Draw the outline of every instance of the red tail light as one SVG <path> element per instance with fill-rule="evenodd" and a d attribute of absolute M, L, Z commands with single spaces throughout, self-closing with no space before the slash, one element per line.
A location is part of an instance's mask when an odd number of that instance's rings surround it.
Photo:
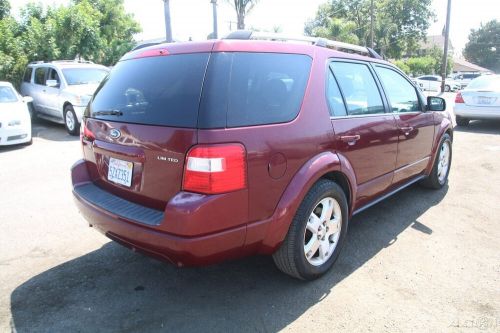
<path fill-rule="evenodd" d="M 81 123 L 80 134 L 80 138 L 83 143 L 83 140 L 89 141 L 93 141 L 95 140 L 95 136 L 93 132 L 88 129 L 86 125 L 86 121 L 84 118 Z"/>
<path fill-rule="evenodd" d="M 463 97 L 462 96 L 460 92 L 458 92 L 455 99 L 455 103 L 464 103 Z"/>
<path fill-rule="evenodd" d="M 226 144 L 228 145 L 197 146 L 190 150 L 187 156 L 186 160 L 183 183 L 183 190 L 193 192 L 208 194 L 213 194 L 229 192 L 247 188 L 246 151 L 243 145 L 237 144 Z"/>

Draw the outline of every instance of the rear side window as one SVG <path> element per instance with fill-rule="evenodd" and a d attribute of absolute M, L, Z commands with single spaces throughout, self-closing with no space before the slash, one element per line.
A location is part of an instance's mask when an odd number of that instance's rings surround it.
<path fill-rule="evenodd" d="M 27 83 L 31 82 L 31 78 L 33 70 L 33 68 L 31 67 L 27 67 L 27 68 L 24 74 L 23 78 L 23 82 L 29 82 Z"/>
<path fill-rule="evenodd" d="M 327 99 L 329 104 L 330 112 L 330 116 L 346 116 L 347 112 L 337 82 L 332 73 L 330 69 L 328 71 Z"/>
<path fill-rule="evenodd" d="M 407 81 L 404 77 L 392 69 L 376 66 L 376 71 L 384 87 L 385 92 L 391 106 L 392 112 L 408 112 L 421 111 L 418 97 L 415 89 L 412 84 Z"/>
<path fill-rule="evenodd" d="M 232 53 L 213 53 L 208 69 L 201 102 L 199 128 L 237 127 L 287 122 L 293 120 L 300 110 L 309 76 L 311 64 L 311 58 L 305 55 L 292 54 L 254 53 L 236 52 Z"/>
<path fill-rule="evenodd" d="M 36 67 L 35 74 L 34 83 L 37 84 L 41 85 L 45 85 L 45 76 L 47 68 L 45 67 L 38 67 L 37 69 Z"/>
<path fill-rule="evenodd" d="M 385 113 L 384 106 L 377 86 L 370 70 L 367 65 L 358 63 L 338 62 L 333 62 L 330 66 L 336 78 L 346 102 L 348 115 L 359 115 Z"/>
<path fill-rule="evenodd" d="M 104 79 L 96 92 L 93 100 L 86 112 L 86 116 L 101 119 L 142 124 L 195 128 L 197 123 L 198 109 L 203 80 L 209 56 L 208 52 L 192 54 L 173 55 L 157 57 L 149 57 L 118 62 L 108 77 Z"/>

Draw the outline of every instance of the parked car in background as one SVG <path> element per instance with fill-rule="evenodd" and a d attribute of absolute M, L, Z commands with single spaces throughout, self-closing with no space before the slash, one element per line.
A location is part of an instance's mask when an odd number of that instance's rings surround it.
<path fill-rule="evenodd" d="M 109 68 L 89 62 L 73 61 L 64 61 L 41 62 L 30 63 L 25 72 L 21 86 L 21 94 L 25 96 L 31 96 L 33 99 L 34 116 L 58 123 L 65 124 L 67 131 L 72 135 L 78 135 L 83 112 L 96 88 L 109 72 Z"/>
<path fill-rule="evenodd" d="M 467 126 L 471 120 L 475 120 L 500 119 L 500 75 L 484 75 L 472 80 L 465 89 L 457 93 L 455 100 L 454 112 L 456 116 L 456 121 L 458 126 Z"/>
<path fill-rule="evenodd" d="M 472 80 L 482 75 L 480 74 L 482 73 L 458 73 L 454 75 L 453 78 L 454 81 L 459 83 L 460 85 L 460 89 L 464 89 Z"/>
<path fill-rule="evenodd" d="M 445 110 L 445 100 L 439 97 L 424 97 L 403 72 L 368 48 L 309 37 L 294 37 L 238 31 L 225 39 L 200 42 L 163 44 L 133 51 L 122 58 L 96 92 L 85 112 L 82 127 L 83 158 L 72 166 L 73 192 L 77 206 L 90 225 L 121 244 L 180 266 L 208 264 L 254 254 L 272 255 L 279 270 L 299 279 L 314 279 L 325 273 L 337 259 L 345 239 L 350 217 L 417 181 L 435 190 L 445 186 L 451 163 L 453 129 Z"/>
<path fill-rule="evenodd" d="M 423 75 L 425 76 L 420 76 L 414 79 L 415 84 L 416 84 L 424 91 L 441 91 L 441 84 L 442 80 L 440 76 L 434 75 Z M 447 78 L 445 81 L 445 91 L 447 92 L 452 91 L 456 91 L 460 89 L 460 84 L 453 80 Z"/>
<path fill-rule="evenodd" d="M 31 144 L 32 140 L 31 125 L 31 120 L 28 107 L 28 103 L 32 101 L 31 97 L 22 97 L 9 82 L 4 82 L 0 81 L 0 146 L 19 144 Z"/>

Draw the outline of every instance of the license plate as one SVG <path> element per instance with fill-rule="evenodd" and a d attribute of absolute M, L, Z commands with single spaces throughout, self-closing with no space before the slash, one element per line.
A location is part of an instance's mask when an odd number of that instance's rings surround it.
<path fill-rule="evenodd" d="M 108 179 L 109 181 L 130 187 L 131 186 L 133 170 L 133 163 L 131 162 L 121 160 L 110 157 L 109 161 L 108 174 Z"/>
<path fill-rule="evenodd" d="M 480 104 L 488 105 L 491 104 L 492 100 L 493 99 L 489 97 L 479 96 L 477 99 L 477 103 Z"/>

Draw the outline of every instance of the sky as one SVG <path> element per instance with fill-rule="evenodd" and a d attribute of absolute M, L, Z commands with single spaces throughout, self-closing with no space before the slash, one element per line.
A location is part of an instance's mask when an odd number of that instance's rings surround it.
<path fill-rule="evenodd" d="M 261 0 L 246 19 L 246 26 L 264 30 L 271 30 L 275 27 L 280 27 L 283 33 L 299 35 L 303 34 L 304 23 L 314 16 L 319 5 L 326 0 Z M 500 20 L 500 0 L 452 0 L 450 30 L 450 38 L 455 50 L 455 55 L 460 55 L 462 49 L 465 45 L 471 28 L 478 28 L 482 22 L 484 23 L 492 19 Z M 209 0 L 170 0 L 170 6 L 173 37 L 178 40 L 188 40 L 191 36 L 192 40 L 204 40 L 212 30 L 212 6 Z M 143 31 L 135 37 L 138 41 L 163 37 L 165 33 L 164 13 L 162 0 L 124 0 L 126 11 L 133 13 L 142 26 Z M 218 23 L 219 35 L 222 36 L 236 27 L 236 20 L 234 9 L 228 4 L 227 0 L 218 0 Z M 436 14 L 436 22 L 433 22 L 428 32 L 429 35 L 440 35 L 445 24 L 447 0 L 433 0 L 432 7 Z M 14 14 L 30 0 L 11 0 Z M 70 0 L 38 0 L 46 5 L 55 4 L 67 4 Z"/>

